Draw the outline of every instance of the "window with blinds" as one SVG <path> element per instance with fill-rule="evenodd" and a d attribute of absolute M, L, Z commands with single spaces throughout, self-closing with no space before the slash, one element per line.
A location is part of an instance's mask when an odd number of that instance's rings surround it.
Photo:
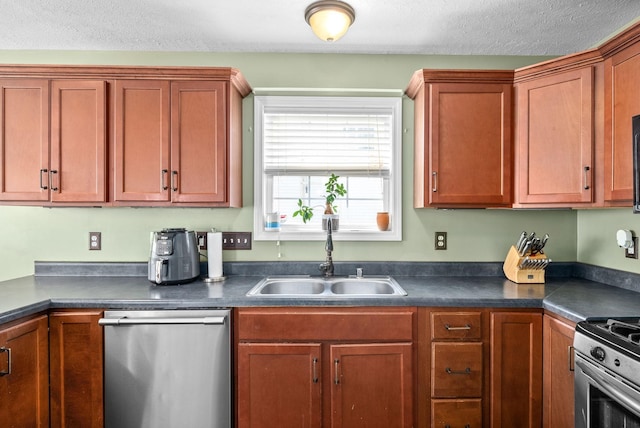
<path fill-rule="evenodd" d="M 304 97 L 258 96 L 255 100 L 255 162 L 256 184 L 255 239 L 313 239 L 313 235 L 322 234 L 320 225 L 325 203 L 325 184 L 331 174 L 339 175 L 339 181 L 347 188 L 347 194 L 334 202 L 340 219 L 340 228 L 335 238 L 393 240 L 400 239 L 400 190 L 401 98 L 345 97 Z M 391 229 L 380 233 L 376 224 L 376 214 L 381 211 L 391 212 Z M 304 224 L 300 216 L 292 216 L 298 208 L 299 201 L 315 210 L 311 220 Z M 266 219 L 278 215 L 279 228 L 270 227 Z"/>

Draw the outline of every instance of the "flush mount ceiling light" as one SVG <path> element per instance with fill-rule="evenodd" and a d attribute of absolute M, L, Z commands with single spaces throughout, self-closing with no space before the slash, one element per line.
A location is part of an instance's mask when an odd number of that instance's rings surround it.
<path fill-rule="evenodd" d="M 310 5 L 306 10 L 305 15 L 305 19 L 312 29 L 315 34 L 322 40 L 331 42 L 336 41 L 344 35 L 355 20 L 355 11 L 351 6 L 341 1 L 329 0 L 321 0 Z"/>

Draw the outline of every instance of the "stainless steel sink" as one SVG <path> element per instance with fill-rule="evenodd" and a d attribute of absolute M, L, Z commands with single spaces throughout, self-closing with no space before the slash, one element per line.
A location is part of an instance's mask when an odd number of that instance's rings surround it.
<path fill-rule="evenodd" d="M 307 276 L 280 276 L 278 277 L 268 277 L 262 280 L 248 292 L 246 296 L 275 297 L 285 297 L 294 298 L 298 297 L 313 298 L 375 297 L 406 296 L 406 292 L 391 276 L 341 277 L 324 278 Z"/>

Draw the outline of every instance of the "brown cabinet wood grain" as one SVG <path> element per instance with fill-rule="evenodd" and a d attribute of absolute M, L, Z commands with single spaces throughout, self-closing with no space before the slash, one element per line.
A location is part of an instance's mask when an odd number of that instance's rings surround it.
<path fill-rule="evenodd" d="M 106 106 L 106 81 L 54 80 L 51 84 L 51 170 L 50 189 L 52 202 L 89 202 L 101 203 L 106 202 L 107 176 L 106 171 L 107 161 Z"/>
<path fill-rule="evenodd" d="M 488 389 L 487 384 L 489 355 L 488 351 L 489 325 L 489 310 L 482 308 L 434 308 L 424 307 L 418 309 L 418 348 L 417 389 L 418 421 L 417 426 L 422 428 L 433 427 L 464 427 L 469 423 L 471 427 L 480 426 L 488 419 Z"/>
<path fill-rule="evenodd" d="M 87 310 L 83 311 L 53 312 L 49 315 L 50 334 L 50 377 L 51 427 L 69 428 L 83 426 L 81 427 L 101 428 L 104 422 L 103 409 L 103 329 L 97 324 L 103 312 L 99 310 Z"/>
<path fill-rule="evenodd" d="M 283 427 L 318 428 L 322 427 L 321 384 L 322 369 L 319 362 L 321 358 L 321 343 L 239 343 L 238 348 L 238 363 L 239 369 L 237 386 L 238 405 L 238 427 L 264 428 Z"/>
<path fill-rule="evenodd" d="M 0 80 L 0 201 L 49 201 L 49 81 L 44 79 Z"/>
<path fill-rule="evenodd" d="M 551 204 L 557 206 L 577 206 L 594 201 L 594 73 L 592 65 L 579 69 L 569 70 L 553 75 L 536 78 L 516 84 L 517 102 L 517 126 L 516 153 L 517 189 L 516 204 L 524 206 Z"/>
<path fill-rule="evenodd" d="M 478 428 L 482 427 L 482 399 L 434 399 L 431 405 L 431 428 Z"/>
<path fill-rule="evenodd" d="M 604 199 L 608 202 L 625 202 L 624 205 L 631 206 L 633 191 L 632 122 L 632 117 L 640 114 L 640 82 L 638 78 L 640 74 L 640 43 L 636 43 L 606 59 L 604 65 L 605 84 L 604 89 L 604 133 Z"/>
<path fill-rule="evenodd" d="M 0 200 L 12 202 L 37 202 L 44 205 L 50 203 L 102 203 L 106 201 L 106 85 L 105 81 L 81 80 L 6 80 L 1 82 L 2 90 L 0 131 L 3 136 L 0 141 Z"/>
<path fill-rule="evenodd" d="M 414 161 L 414 207 L 419 208 L 425 207 L 470 206 L 482 207 L 491 206 L 509 206 L 512 201 L 512 92 L 513 72 L 504 71 L 419 70 L 414 74 L 406 92 L 414 101 L 414 124 L 415 128 Z"/>
<path fill-rule="evenodd" d="M 114 190 L 113 201 L 118 202 L 141 201 L 168 202 L 170 198 L 170 82 L 163 80 L 116 80 L 115 85 L 115 121 L 113 182 Z"/>
<path fill-rule="evenodd" d="M 543 367 L 544 365 L 543 380 L 544 387 L 543 394 L 543 428 L 552 428 L 571 427 L 574 423 L 574 390 L 573 343 L 575 324 L 570 321 L 545 315 L 543 336 L 544 344 Z"/>
<path fill-rule="evenodd" d="M 540 428 L 542 420 L 542 314 L 535 312 L 492 312 L 491 318 L 491 428 L 519 427 L 524 428 Z"/>
<path fill-rule="evenodd" d="M 48 322 L 46 314 L 28 320 L 14 322 L 0 328 L 0 370 L 3 374 L 0 378 L 0 426 L 11 428 L 36 427 L 41 428 L 49 427 L 49 387 Z"/>
<path fill-rule="evenodd" d="M 414 419 L 413 337 L 415 308 L 239 308 L 236 319 L 236 334 L 238 339 L 237 378 L 237 413 L 238 427 L 321 427 L 412 427 Z"/>

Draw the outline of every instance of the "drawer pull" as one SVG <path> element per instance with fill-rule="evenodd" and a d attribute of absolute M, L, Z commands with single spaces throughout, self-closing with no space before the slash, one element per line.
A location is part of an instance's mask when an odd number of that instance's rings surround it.
<path fill-rule="evenodd" d="M 162 191 L 163 190 L 168 190 L 169 188 L 166 183 L 166 175 L 168 174 L 168 170 L 166 169 L 162 169 L 161 172 L 161 178 L 160 183 Z"/>
<path fill-rule="evenodd" d="M 317 367 L 318 359 L 316 358 L 315 357 L 312 361 L 312 369 L 313 373 L 312 378 L 313 383 L 318 383 L 319 380 L 317 374 Z"/>
<path fill-rule="evenodd" d="M 447 331 L 467 330 L 468 330 L 472 329 L 470 324 L 466 324 L 465 326 L 457 326 L 459 327 L 450 326 L 449 324 L 445 324 L 444 326 Z"/>
<path fill-rule="evenodd" d="M 575 370 L 574 348 L 572 345 L 571 345 L 569 346 L 568 347 L 568 369 L 570 372 L 574 372 Z"/>
<path fill-rule="evenodd" d="M 43 183 L 43 178 L 42 180 L 43 174 L 48 174 L 48 170 L 46 169 L 40 169 L 40 188 L 43 190 L 47 190 L 48 188 L 48 186 L 47 185 Z"/>
<path fill-rule="evenodd" d="M 458 371 L 450 369 L 452 368 L 447 367 L 445 370 L 448 374 L 457 375 L 469 375 L 471 374 L 471 370 L 468 366 L 464 371 Z"/>
<path fill-rule="evenodd" d="M 0 376 L 10 375 L 12 370 L 11 348 L 0 347 L 0 353 L 7 353 L 7 368 L 6 372 L 5 370 L 0 371 Z"/>

